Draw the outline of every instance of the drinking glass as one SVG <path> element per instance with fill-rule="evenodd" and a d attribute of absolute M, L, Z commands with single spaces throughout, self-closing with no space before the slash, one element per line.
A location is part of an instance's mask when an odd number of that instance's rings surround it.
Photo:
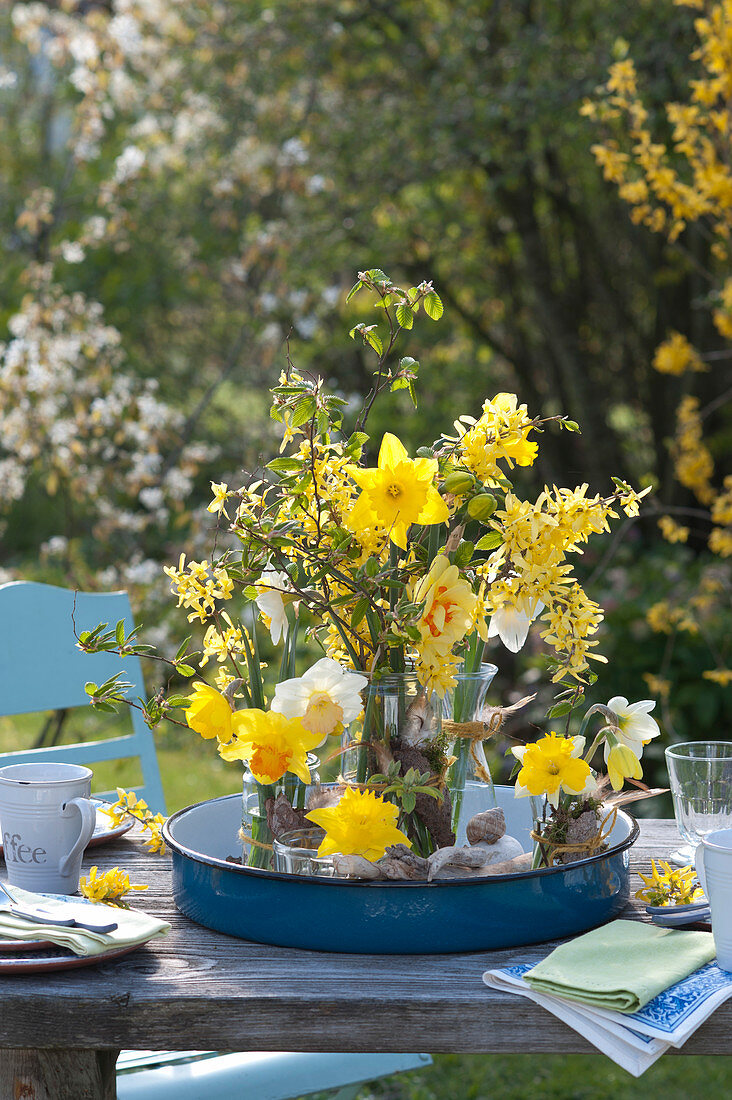
<path fill-rule="evenodd" d="M 698 741 L 669 746 L 665 751 L 676 822 L 684 844 L 670 856 L 670 861 L 679 865 L 693 864 L 695 852 L 703 837 L 712 832 L 732 827 L 732 741 Z"/>
<path fill-rule="evenodd" d="M 324 829 L 310 826 L 310 828 L 294 829 L 273 840 L 274 860 L 274 871 L 300 875 L 328 877 L 336 877 L 333 856 L 318 857 L 317 851 L 325 835 Z"/>

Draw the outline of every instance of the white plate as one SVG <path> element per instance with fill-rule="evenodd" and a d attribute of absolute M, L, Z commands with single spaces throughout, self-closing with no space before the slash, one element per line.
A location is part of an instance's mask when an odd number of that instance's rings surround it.
<path fill-rule="evenodd" d="M 70 951 L 50 943 L 46 949 L 40 943 L 26 944 L 26 954 L 14 947 L 8 948 L 0 942 L 0 974 L 27 973 L 62 970 L 92 965 L 128 954 L 145 944 L 128 945 L 121 947 L 117 946 L 93 956 L 77 956 Z"/>

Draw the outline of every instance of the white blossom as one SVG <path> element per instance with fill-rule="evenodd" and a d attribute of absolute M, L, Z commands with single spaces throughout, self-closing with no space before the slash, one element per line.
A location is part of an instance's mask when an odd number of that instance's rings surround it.
<path fill-rule="evenodd" d="M 290 591 L 290 585 L 289 578 L 286 572 L 267 567 L 255 582 L 255 587 L 259 594 L 256 599 L 256 604 L 262 616 L 269 620 L 269 628 L 273 644 L 278 644 L 285 636 L 288 624 L 283 593 Z"/>
<path fill-rule="evenodd" d="M 60 246 L 61 255 L 65 262 L 73 264 L 81 263 L 85 259 L 85 254 L 83 249 L 79 243 L 75 241 L 63 241 Z"/>
<path fill-rule="evenodd" d="M 493 613 L 490 620 L 487 634 L 488 638 L 498 637 L 510 651 L 516 653 L 522 648 L 526 641 L 531 623 L 543 611 L 544 605 L 541 601 L 535 600 L 528 615 L 511 604 L 505 604 Z"/>
<path fill-rule="evenodd" d="M 117 183 L 124 183 L 136 176 L 139 172 L 145 162 L 145 155 L 139 147 L 132 145 L 126 147 L 120 155 L 115 159 L 115 166 L 114 177 Z"/>
<path fill-rule="evenodd" d="M 326 657 L 318 661 L 300 677 L 280 681 L 276 686 L 271 709 L 290 718 L 300 717 L 305 727 L 313 733 L 321 734 L 323 738 L 322 744 L 328 736 L 356 719 L 363 710 L 361 693 L 369 683 L 366 677 L 346 670 L 336 660 Z"/>
<path fill-rule="evenodd" d="M 660 735 L 660 729 L 656 721 L 649 715 L 656 705 L 654 700 L 641 700 L 636 703 L 629 703 L 627 698 L 618 696 L 610 699 L 606 707 L 617 715 L 622 741 L 633 753 L 639 760 L 642 755 L 644 746 Z M 604 749 L 605 761 L 607 761 L 611 747 L 606 739 Z"/>

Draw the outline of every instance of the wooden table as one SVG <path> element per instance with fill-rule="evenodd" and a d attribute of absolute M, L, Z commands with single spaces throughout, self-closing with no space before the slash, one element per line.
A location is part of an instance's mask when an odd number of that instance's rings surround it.
<path fill-rule="evenodd" d="M 114 1061 L 119 1048 L 228 1050 L 494 1052 L 596 1052 L 577 1033 L 526 999 L 487 990 L 480 979 L 484 969 L 543 958 L 555 943 L 509 950 L 438 956 L 360 956 L 319 953 L 259 945 L 210 931 L 181 916 L 172 903 L 169 857 L 149 855 L 133 834 L 88 852 L 85 867 L 96 862 L 102 868 L 119 865 L 129 871 L 132 882 L 149 882 L 150 890 L 138 897 L 141 907 L 172 922 L 172 933 L 127 957 L 74 971 L 0 978 L 0 1097 L 114 1098 Z M 641 821 L 641 837 L 631 851 L 632 871 L 649 871 L 651 858 L 667 855 L 679 841 L 673 821 Z M 719 1009 L 682 1048 L 686 1054 L 730 1054 L 732 999 Z M 625 915 L 646 919 L 641 903 L 632 901 Z M 13 1091 L 10 1082 L 22 1079 L 30 1091 Z M 631 893 L 642 884 L 634 872 L 631 879 Z"/>

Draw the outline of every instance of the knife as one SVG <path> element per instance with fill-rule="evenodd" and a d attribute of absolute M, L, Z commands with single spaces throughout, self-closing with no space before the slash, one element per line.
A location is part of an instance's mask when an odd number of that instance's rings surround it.
<path fill-rule="evenodd" d="M 77 928 L 101 934 L 113 931 L 119 927 L 117 922 L 94 921 L 87 912 L 88 907 L 76 904 L 59 902 L 53 907 L 41 905 L 20 903 L 3 882 L 0 887 L 9 899 L 8 903 L 0 904 L 0 910 L 9 912 L 13 915 L 41 925 L 56 925 L 62 927 Z"/>

